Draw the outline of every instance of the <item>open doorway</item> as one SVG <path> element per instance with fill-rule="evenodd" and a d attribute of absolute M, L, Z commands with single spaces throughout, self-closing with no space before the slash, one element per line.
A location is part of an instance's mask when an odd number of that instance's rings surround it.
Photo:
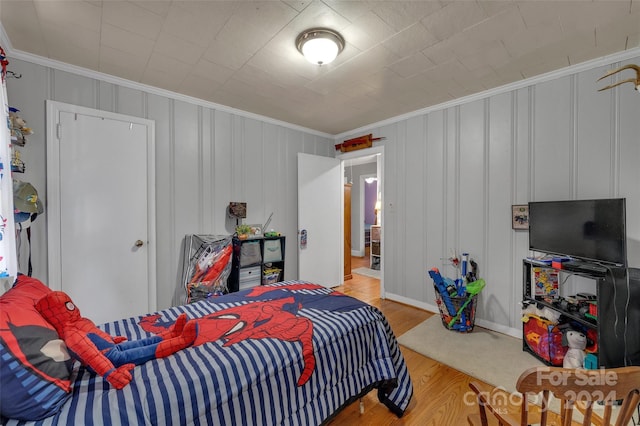
<path fill-rule="evenodd" d="M 344 229 L 344 235 L 351 234 L 350 245 L 353 258 L 353 267 L 352 272 L 359 273 L 354 269 L 361 269 L 367 276 L 374 277 L 380 280 L 380 297 L 384 295 L 382 243 L 378 245 L 378 253 L 376 265 L 372 269 L 371 246 L 371 226 L 379 226 L 378 231 L 382 229 L 383 213 L 381 208 L 383 197 L 383 172 L 382 168 L 384 151 L 382 146 L 341 154 L 336 157 L 342 160 L 344 181 L 351 184 L 351 230 Z M 372 200 L 371 195 L 367 196 L 367 192 L 371 193 L 372 187 L 374 192 Z"/>

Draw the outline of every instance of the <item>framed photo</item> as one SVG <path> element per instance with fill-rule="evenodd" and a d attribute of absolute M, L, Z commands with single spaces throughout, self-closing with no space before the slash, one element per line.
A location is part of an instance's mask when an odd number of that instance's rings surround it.
<path fill-rule="evenodd" d="M 512 205 L 512 229 L 517 230 L 525 230 L 529 229 L 529 208 L 527 203 L 523 205 Z"/>
<path fill-rule="evenodd" d="M 230 202 L 229 204 L 228 211 L 230 216 L 236 218 L 246 218 L 247 210 L 247 206 L 246 202 Z"/>

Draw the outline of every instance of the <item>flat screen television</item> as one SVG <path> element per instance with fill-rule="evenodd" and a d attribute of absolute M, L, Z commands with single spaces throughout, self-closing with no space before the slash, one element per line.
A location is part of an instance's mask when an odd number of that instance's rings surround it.
<path fill-rule="evenodd" d="M 553 254 L 567 256 L 579 259 L 623 266 L 627 266 L 626 249 L 626 200 L 623 198 L 611 199 L 551 201 L 529 202 L 529 250 Z"/>

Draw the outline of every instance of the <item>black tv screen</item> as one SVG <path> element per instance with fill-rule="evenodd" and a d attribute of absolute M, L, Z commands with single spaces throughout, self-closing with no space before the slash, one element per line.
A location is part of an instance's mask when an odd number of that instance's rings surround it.
<path fill-rule="evenodd" d="M 611 199 L 553 201 L 529 202 L 529 250 L 567 256 L 590 261 L 594 261 L 626 266 L 626 203 L 624 198 Z"/>

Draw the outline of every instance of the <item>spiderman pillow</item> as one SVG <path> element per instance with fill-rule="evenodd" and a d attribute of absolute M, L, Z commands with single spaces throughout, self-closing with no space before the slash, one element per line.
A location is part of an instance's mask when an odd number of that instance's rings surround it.
<path fill-rule="evenodd" d="M 71 394 L 70 374 L 72 362 L 64 344 L 54 329 L 37 311 L 35 307 L 36 302 L 52 290 L 38 280 L 24 275 L 19 275 L 13 287 L 0 297 L 0 358 L 0 413 L 3 418 L 11 418 L 23 420 L 38 420 L 55 414 Z"/>

